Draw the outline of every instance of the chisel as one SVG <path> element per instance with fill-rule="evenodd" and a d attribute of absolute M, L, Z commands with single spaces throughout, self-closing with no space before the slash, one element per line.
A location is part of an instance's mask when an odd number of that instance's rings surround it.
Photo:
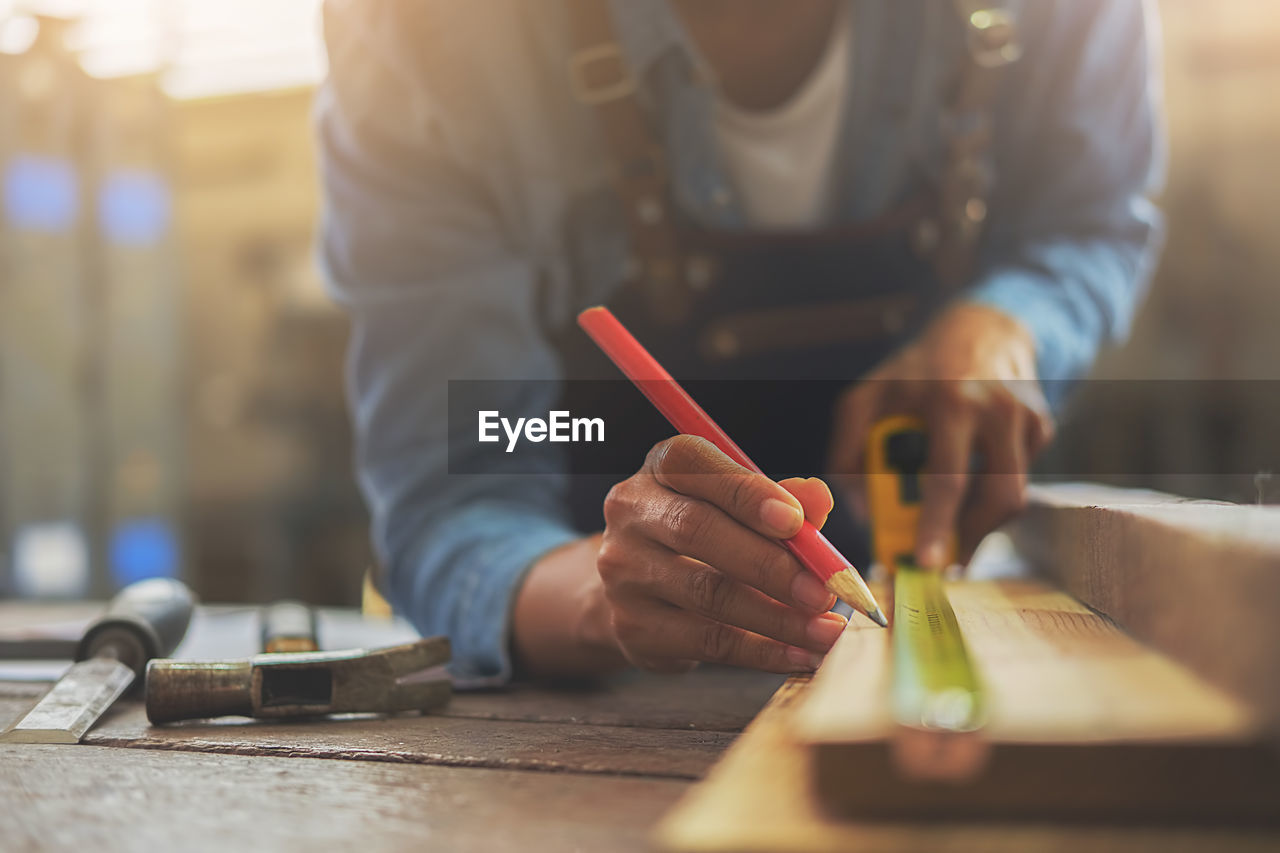
<path fill-rule="evenodd" d="M 111 601 L 105 614 L 87 628 L 76 648 L 74 664 L 32 710 L 0 738 L 0 742 L 37 743 L 77 743 L 110 705 L 144 674 L 147 663 L 154 657 L 171 655 L 186 633 L 194 606 L 194 596 L 184 584 L 176 580 L 159 578 L 142 581 L 126 587 Z"/>

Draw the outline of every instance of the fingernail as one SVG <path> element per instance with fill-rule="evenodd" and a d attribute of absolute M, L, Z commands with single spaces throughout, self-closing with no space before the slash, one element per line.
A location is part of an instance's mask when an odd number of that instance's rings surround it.
<path fill-rule="evenodd" d="M 941 544 L 934 542 L 921 547 L 920 558 L 921 565 L 926 568 L 942 568 L 942 564 L 945 558 L 943 546 Z"/>
<path fill-rule="evenodd" d="M 823 586 L 821 582 L 807 570 L 796 576 L 791 585 L 791 594 L 793 599 L 801 605 L 819 613 L 828 611 L 835 604 L 835 596 Z"/>
<path fill-rule="evenodd" d="M 844 618 L 836 614 L 825 614 L 811 620 L 806 627 L 806 634 L 815 644 L 827 649 L 834 645 L 843 632 L 847 623 Z"/>
<path fill-rule="evenodd" d="M 795 534 L 803 523 L 803 515 L 801 511 L 790 504 L 775 498 L 769 498 L 762 503 L 760 512 L 762 521 L 771 533 L 780 537 L 789 537 Z"/>
<path fill-rule="evenodd" d="M 786 655 L 790 663 L 799 670 L 806 671 L 813 671 L 817 669 L 822 662 L 824 656 L 820 654 L 796 647 L 788 647 L 786 651 Z"/>

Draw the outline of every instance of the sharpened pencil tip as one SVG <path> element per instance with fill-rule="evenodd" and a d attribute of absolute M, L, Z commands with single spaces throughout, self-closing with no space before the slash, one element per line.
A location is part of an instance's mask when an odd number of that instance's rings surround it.
<path fill-rule="evenodd" d="M 872 593 L 855 570 L 850 567 L 831 576 L 826 583 L 827 589 L 856 610 L 864 613 L 873 621 L 883 627 L 887 627 L 887 621 Z"/>

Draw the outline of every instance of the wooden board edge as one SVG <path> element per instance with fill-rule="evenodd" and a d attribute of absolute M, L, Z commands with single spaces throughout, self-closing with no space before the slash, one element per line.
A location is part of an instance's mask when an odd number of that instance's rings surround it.
<path fill-rule="evenodd" d="M 1180 502 L 1166 496 L 1103 488 L 1039 487 L 1031 493 L 1031 502 L 1025 512 L 1005 529 L 1032 570 L 1122 626 L 1128 633 L 1184 665 L 1208 682 L 1243 700 L 1257 712 L 1270 739 L 1280 747 L 1280 571 L 1280 533 L 1257 534 L 1258 518 L 1275 519 L 1280 532 L 1280 509 Z M 1213 519 L 1198 524 L 1190 523 L 1199 508 Z"/>

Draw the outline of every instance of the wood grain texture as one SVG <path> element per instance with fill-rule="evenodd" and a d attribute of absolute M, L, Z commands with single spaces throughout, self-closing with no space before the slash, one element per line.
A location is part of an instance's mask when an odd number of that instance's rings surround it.
<path fill-rule="evenodd" d="M 691 779 L 701 777 L 781 681 L 780 677 L 727 669 L 710 668 L 674 678 L 634 674 L 592 685 L 561 689 L 524 685 L 501 691 L 457 694 L 444 715 L 384 717 L 368 716 L 280 723 L 236 718 L 163 727 L 149 726 L 139 704 L 125 702 L 112 709 L 85 737 L 86 744 L 251 755 L 281 755 L 375 761 L 622 774 Z M 49 686 L 45 683 L 0 683 L 0 731 L 21 716 Z"/>
<path fill-rule="evenodd" d="M 822 810 L 813 792 L 812 752 L 794 738 L 794 712 L 804 698 L 807 682 L 799 678 L 788 683 L 731 748 L 704 781 L 694 786 L 661 823 L 655 837 L 661 849 L 686 853 L 759 853 L 785 850 L 800 853 L 846 853 L 853 850 L 1018 853 L 1035 850 L 1047 853 L 1178 853 L 1182 851 L 1274 851 L 1280 843 L 1280 832 L 1272 830 L 1177 826 L 1089 824 L 1078 821 L 1007 823 L 924 821 L 864 821 L 836 819 Z M 873 773 L 872 769 L 854 765 L 849 771 Z"/>
<path fill-rule="evenodd" d="M 985 736 L 994 743 L 1071 744 L 1186 740 L 1214 741 L 1250 739 L 1254 733 L 1252 717 L 1244 705 L 1201 681 L 1184 668 L 1133 640 L 1108 620 L 1068 596 L 1035 581 L 961 582 L 945 586 L 961 629 L 983 679 L 991 709 Z M 856 619 L 851 623 L 818 674 L 803 708 L 797 714 L 797 737 L 817 743 L 882 740 L 893 733 L 887 694 L 889 669 L 889 633 Z"/>
<path fill-rule="evenodd" d="M 1057 486 L 1032 489 L 1028 510 L 1008 529 L 1017 548 L 1038 573 L 1123 626 L 1126 631 L 1184 664 L 1206 680 L 1238 696 L 1257 710 L 1274 739 L 1280 742 L 1280 570 L 1280 508 L 1182 501 L 1163 495 L 1090 486 Z"/>
<path fill-rule="evenodd" d="M 731 734 L 550 723 L 535 723 L 412 715 L 393 717 L 358 716 L 286 723 L 233 719 L 151 728 L 137 705 L 121 706 L 86 735 L 84 742 L 103 746 L 425 764 L 662 777 L 691 779 L 701 777 L 733 739 Z"/>
<path fill-rule="evenodd" d="M 448 716 L 363 717 L 278 724 L 235 719 L 161 728 L 148 726 L 139 703 L 119 703 L 89 734 L 85 744 L 62 753 L 0 751 L 0 850 L 268 849 L 469 850 L 644 850 L 644 835 L 687 785 L 685 779 L 702 775 L 733 738 L 732 730 L 754 715 L 780 678 L 712 667 L 673 679 L 634 674 L 599 684 L 560 689 L 529 686 L 459 696 Z M 48 683 L 0 682 L 0 728 L 19 718 L 48 688 Z"/>
<path fill-rule="evenodd" d="M 590 725 L 725 732 L 740 732 L 784 681 L 782 676 L 725 667 L 705 666 L 687 674 L 664 676 L 631 672 L 593 684 L 554 686 L 515 684 L 501 690 L 456 693 L 450 705 L 439 713 L 444 716 L 535 722 L 557 722 Z"/>
<path fill-rule="evenodd" d="M 703 775 L 733 739 L 731 733 L 659 730 L 655 729 L 405 715 L 388 718 L 365 716 L 285 723 L 253 721 L 240 718 L 158 727 L 148 725 L 140 703 L 120 702 L 84 737 L 84 744 L 142 749 L 442 765 L 695 779 Z M 0 698 L 0 730 L 20 718 L 39 696 Z"/>
<path fill-rule="evenodd" d="M 949 583 L 948 594 L 985 687 L 991 714 L 982 737 L 989 747 L 988 763 L 978 775 L 959 784 L 906 779 L 895 768 L 892 748 L 908 736 L 889 719 L 887 632 L 851 625 L 819 671 L 810 694 L 795 716 L 795 737 L 813 750 L 815 779 L 825 805 L 842 813 L 883 816 L 914 815 L 1063 816 L 1280 820 L 1280 761 L 1261 745 L 1254 717 L 1242 703 L 1194 676 L 1190 671 L 1130 638 L 1102 616 L 1038 581 Z"/>
<path fill-rule="evenodd" d="M 232 850 L 313 851 L 317 850 L 402 851 L 480 851 L 643 850 L 648 829 L 687 787 L 678 781 L 361 762 L 159 752 L 86 746 L 14 746 L 0 748 L 0 846 L 6 851 L 133 851 L 146 850 L 219 851 Z"/>

